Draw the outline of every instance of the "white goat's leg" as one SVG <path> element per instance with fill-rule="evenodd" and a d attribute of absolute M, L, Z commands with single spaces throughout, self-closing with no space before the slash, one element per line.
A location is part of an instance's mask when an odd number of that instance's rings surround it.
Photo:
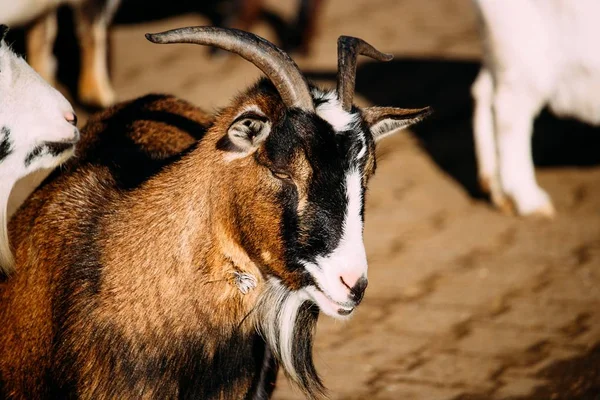
<path fill-rule="evenodd" d="M 57 22 L 56 11 L 52 11 L 47 14 L 39 18 L 28 28 L 26 36 L 26 45 L 27 61 L 42 78 L 54 86 L 55 84 L 56 64 L 56 60 L 53 54 L 53 46 L 56 38 L 57 30 Z"/>
<path fill-rule="evenodd" d="M 497 150 L 494 131 L 494 126 L 492 110 L 492 103 L 494 92 L 493 80 L 490 71 L 484 66 L 480 71 L 471 89 L 474 102 L 474 111 L 473 122 L 474 140 L 476 155 L 478 166 L 478 176 L 481 189 L 485 192 L 490 194 L 494 203 L 497 204 L 502 201 L 504 197 L 500 183 L 498 173 Z"/>
<path fill-rule="evenodd" d="M 81 52 L 81 66 L 79 82 L 79 97 L 80 101 L 88 105 L 96 107 L 107 107 L 113 104 L 115 100 L 115 95 L 110 82 L 108 70 L 107 31 L 107 26 L 109 22 L 109 17 L 106 12 L 91 10 L 85 3 L 74 11 L 76 15 L 77 31 Z"/>
<path fill-rule="evenodd" d="M 549 217 L 554 216 L 554 209 L 547 193 L 539 187 L 536 181 L 531 148 L 533 121 L 541 106 L 542 100 L 524 90 L 520 90 L 518 85 L 507 85 L 499 84 L 496 90 L 493 104 L 496 139 L 498 150 L 500 184 L 505 195 L 509 198 L 520 215 L 538 215 Z"/>

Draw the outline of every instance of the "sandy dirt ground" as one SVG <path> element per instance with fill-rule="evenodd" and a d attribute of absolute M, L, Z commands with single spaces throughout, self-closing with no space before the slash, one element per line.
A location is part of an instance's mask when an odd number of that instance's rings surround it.
<path fill-rule="evenodd" d="M 319 28 L 311 55 L 294 57 L 310 78 L 325 86 L 335 85 L 337 37 L 342 34 L 358 36 L 396 57 L 386 64 L 361 60 L 358 73 L 357 102 L 362 105 L 435 106 L 435 116 L 415 129 L 390 138 L 380 147 L 378 170 L 368 193 L 365 239 L 370 264 L 369 287 L 363 303 L 349 322 L 343 324 L 322 316 L 316 335 L 315 361 L 332 399 L 561 399 L 600 398 L 600 144 L 600 132 L 571 121 L 559 121 L 545 114 L 537 121 L 534 148 L 539 181 L 554 199 L 559 215 L 553 222 L 504 216 L 494 210 L 477 189 L 470 117 L 473 108 L 468 89 L 477 73 L 481 51 L 474 12 L 468 0 L 327 0 L 319 18 Z M 110 36 L 112 47 L 111 70 L 119 101 L 151 92 L 171 92 L 210 110 L 216 109 L 260 75 L 252 65 L 236 57 L 209 58 L 207 49 L 190 45 L 159 46 L 148 43 L 142 33 L 208 23 L 203 14 L 183 12 L 167 18 L 117 22 Z M 295 2 L 270 0 L 266 7 L 284 20 L 289 19 Z M 282 375 L 274 398 L 282 400 L 303 398 Z M 277 42 L 276 30 L 264 20 L 253 31 Z"/>

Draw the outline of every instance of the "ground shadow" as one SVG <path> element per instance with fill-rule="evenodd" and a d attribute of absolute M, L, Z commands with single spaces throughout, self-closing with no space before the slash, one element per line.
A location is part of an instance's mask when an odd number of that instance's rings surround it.
<path fill-rule="evenodd" d="M 433 106 L 434 112 L 430 118 L 414 127 L 414 131 L 423 147 L 440 167 L 466 188 L 473 197 L 483 197 L 477 185 L 472 123 L 473 102 L 470 93 L 470 88 L 480 68 L 479 62 L 432 59 L 422 59 L 397 57 L 389 63 L 366 62 L 358 66 L 356 92 L 374 104 L 407 107 Z M 549 166 L 575 165 L 584 166 L 600 164 L 600 129 L 569 119 L 558 119 L 545 110 L 536 120 L 534 125 L 533 154 L 536 165 Z M 307 72 L 310 79 L 335 82 L 335 72 Z"/>
<path fill-rule="evenodd" d="M 600 400 L 600 394 L 600 360 L 600 344 L 596 344 L 590 350 L 585 353 L 569 359 L 553 362 L 533 376 L 544 383 L 536 387 L 529 395 L 508 397 L 504 400 L 535 400 L 542 399 L 565 400 Z M 490 398 L 489 393 L 470 393 L 458 396 L 452 400 L 486 400 Z"/>

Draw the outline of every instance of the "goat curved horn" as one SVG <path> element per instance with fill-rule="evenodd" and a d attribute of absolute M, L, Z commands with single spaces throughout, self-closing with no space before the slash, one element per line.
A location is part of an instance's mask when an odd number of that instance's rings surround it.
<path fill-rule="evenodd" d="M 380 61 L 389 61 L 394 57 L 390 54 L 382 53 L 366 42 L 362 39 L 348 36 L 340 36 L 338 39 L 338 65 L 337 88 L 338 98 L 341 103 L 342 107 L 346 112 L 351 110 L 355 87 L 357 60 L 358 55 L 364 55 Z"/>
<path fill-rule="evenodd" d="M 314 106 L 307 82 L 296 64 L 287 54 L 270 42 L 259 36 L 241 30 L 199 26 L 175 29 L 159 33 L 145 35 L 148 40 L 154 43 L 190 43 L 213 46 L 235 53 L 257 66 L 273 83 L 287 107 L 297 107 L 307 111 L 314 111 Z"/>

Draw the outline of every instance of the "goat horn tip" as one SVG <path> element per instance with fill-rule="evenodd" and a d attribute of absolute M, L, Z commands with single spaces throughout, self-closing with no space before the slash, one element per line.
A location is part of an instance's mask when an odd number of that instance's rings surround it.
<path fill-rule="evenodd" d="M 145 36 L 148 41 L 155 43 L 160 43 L 162 42 L 159 34 L 146 33 Z"/>

